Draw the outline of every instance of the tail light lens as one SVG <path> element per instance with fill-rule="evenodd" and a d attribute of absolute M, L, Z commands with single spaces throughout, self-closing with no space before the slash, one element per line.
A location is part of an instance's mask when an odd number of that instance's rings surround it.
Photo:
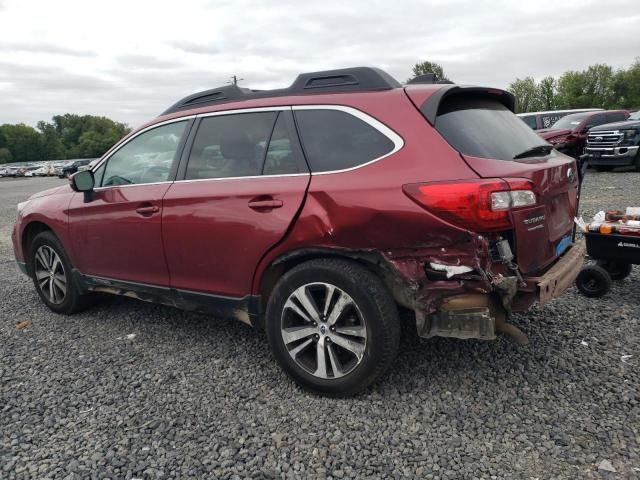
<path fill-rule="evenodd" d="M 506 230 L 512 228 L 510 210 L 536 205 L 537 201 L 533 183 L 527 180 L 517 179 L 488 179 L 484 180 L 441 183 L 443 182 L 403 185 L 403 192 L 419 205 L 445 221 L 468 230 L 479 232 L 485 232 Z"/>

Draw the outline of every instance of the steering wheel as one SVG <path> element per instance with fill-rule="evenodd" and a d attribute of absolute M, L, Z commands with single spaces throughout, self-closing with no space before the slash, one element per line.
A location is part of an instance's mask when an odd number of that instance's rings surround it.
<path fill-rule="evenodd" d="M 168 177 L 170 169 L 167 167 L 158 166 L 154 166 L 147 169 L 142 173 L 141 178 L 141 183 L 152 183 L 157 182 L 166 181 Z"/>
<path fill-rule="evenodd" d="M 126 178 L 122 177 L 118 175 L 114 175 L 110 177 L 103 184 L 103 186 L 115 186 L 127 184 L 131 184 L 134 183 L 130 180 Z"/>

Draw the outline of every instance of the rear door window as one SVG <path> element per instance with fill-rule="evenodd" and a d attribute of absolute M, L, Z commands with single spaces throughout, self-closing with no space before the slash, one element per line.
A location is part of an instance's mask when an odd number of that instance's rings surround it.
<path fill-rule="evenodd" d="M 261 175 L 267 146 L 278 112 L 277 111 L 245 113 L 206 117 L 201 120 L 189 157 L 186 174 L 186 179 L 203 179 L 257 176 Z"/>
<path fill-rule="evenodd" d="M 395 147 L 394 142 L 379 130 L 363 120 L 349 113 L 340 110 L 326 109 L 295 110 L 296 120 L 305 154 L 312 172 L 322 172 L 342 170 L 359 166 L 373 161 L 387 155 L 393 151 Z M 519 120 L 524 128 L 528 128 Z"/>
<path fill-rule="evenodd" d="M 463 154 L 483 158 L 502 160 L 512 160 L 517 155 L 536 146 L 543 145 L 547 143 L 505 106 L 497 100 L 476 95 L 458 94 L 444 99 L 439 108 L 435 123 L 435 128 L 453 148 Z"/>

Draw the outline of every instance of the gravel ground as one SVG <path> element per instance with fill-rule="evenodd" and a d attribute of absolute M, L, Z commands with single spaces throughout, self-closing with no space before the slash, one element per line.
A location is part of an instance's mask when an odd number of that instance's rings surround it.
<path fill-rule="evenodd" d="M 531 345 L 519 348 L 504 338 L 491 342 L 442 339 L 404 341 L 401 354 L 385 379 L 357 398 L 342 400 L 323 399 L 301 391 L 274 365 L 264 335 L 238 322 L 228 322 L 123 298 L 105 297 L 92 309 L 69 318 L 50 313 L 38 299 L 30 281 L 15 271 L 9 237 L 16 203 L 36 191 L 61 182 L 56 179 L 0 180 L 0 394 L 0 478 L 301 478 L 545 478 L 640 478 L 640 363 L 639 268 L 602 300 L 585 299 L 573 289 L 541 311 L 536 308 L 514 320 L 530 337 Z M 589 173 L 582 212 L 590 216 L 599 209 L 640 205 L 640 174 L 631 172 Z M 609 464 L 616 472 L 602 470 Z"/>

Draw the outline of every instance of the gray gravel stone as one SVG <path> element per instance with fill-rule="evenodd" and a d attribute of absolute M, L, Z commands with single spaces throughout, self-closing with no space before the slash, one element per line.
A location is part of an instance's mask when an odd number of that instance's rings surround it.
<path fill-rule="evenodd" d="M 34 192 L 63 183 L 56 179 L 0 180 L 0 475 L 1 479 L 35 478 L 431 478 L 435 479 L 512 478 L 600 478 L 602 474 L 634 479 L 640 467 L 640 361 L 639 268 L 628 279 L 615 283 L 611 294 L 600 300 L 579 296 L 574 288 L 542 310 L 536 308 L 513 319 L 530 337 L 531 345 L 519 348 L 504 338 L 491 342 L 438 339 L 404 342 L 399 357 L 385 379 L 353 399 L 333 400 L 301 392 L 275 365 L 263 334 L 240 324 L 106 295 L 91 310 L 69 317 L 54 315 L 41 304 L 29 280 L 15 270 L 9 236 L 15 217 L 15 205 Z M 640 205 L 640 174 L 633 172 L 589 173 L 581 206 L 586 218 L 603 209 Z M 618 473 L 597 471 L 606 458 Z M 30 321 L 30 327 L 17 330 L 16 323 Z"/>

